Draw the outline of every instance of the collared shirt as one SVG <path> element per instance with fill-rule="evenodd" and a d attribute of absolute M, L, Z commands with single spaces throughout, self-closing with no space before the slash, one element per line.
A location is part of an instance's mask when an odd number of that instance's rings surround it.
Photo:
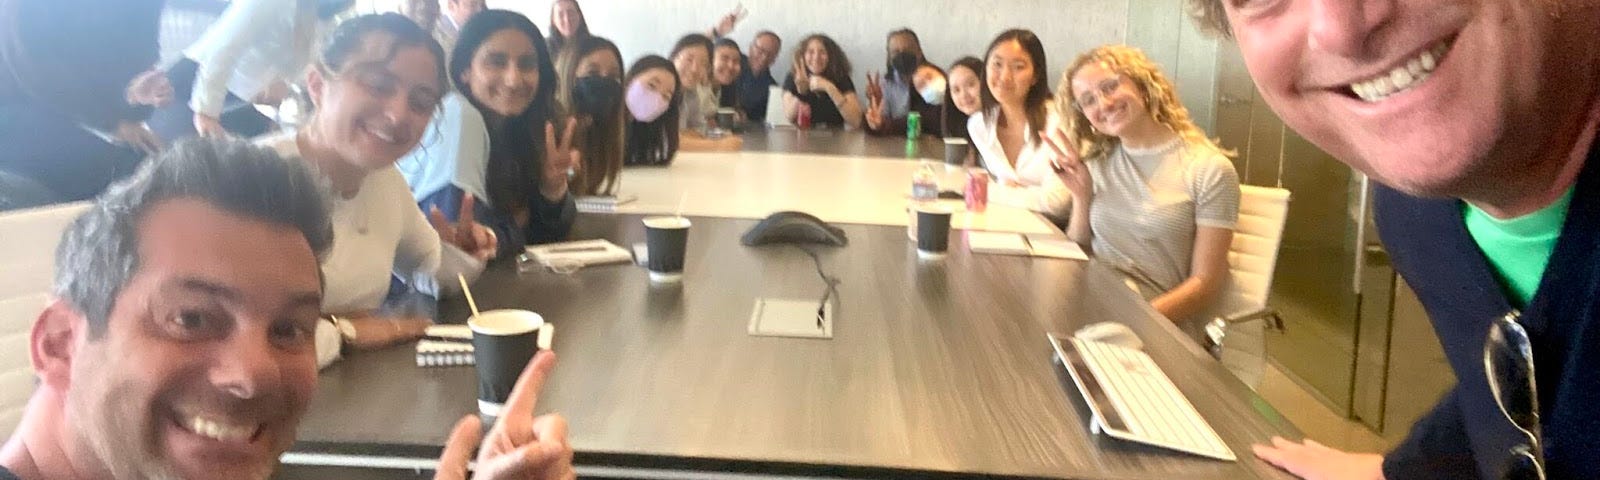
<path fill-rule="evenodd" d="M 999 114 L 998 109 L 991 111 L 980 111 L 969 118 L 967 127 L 980 162 L 990 173 L 994 182 L 990 187 L 989 194 L 992 203 L 1023 208 L 1044 214 L 1055 219 L 1065 219 L 1070 212 L 1070 192 L 1056 175 L 1050 165 L 1050 158 L 1042 141 L 1031 135 L 1027 137 L 1023 146 L 1014 162 L 1008 159 L 1000 142 L 995 117 Z M 1047 116 L 1054 117 L 1056 113 L 1052 103 Z"/>
<path fill-rule="evenodd" d="M 744 112 L 747 119 L 758 122 L 765 121 L 768 107 L 770 87 L 779 86 L 769 69 L 758 73 L 743 69 L 735 83 L 739 105 Z"/>

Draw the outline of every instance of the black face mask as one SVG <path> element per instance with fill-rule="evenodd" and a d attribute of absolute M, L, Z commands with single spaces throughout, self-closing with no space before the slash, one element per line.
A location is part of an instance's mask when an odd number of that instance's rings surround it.
<path fill-rule="evenodd" d="M 920 65 L 920 61 L 916 54 L 909 52 L 900 52 L 895 54 L 891 57 L 890 64 L 892 68 L 903 76 L 908 77 L 915 73 L 916 68 Z"/>
<path fill-rule="evenodd" d="M 595 116 L 607 115 L 615 111 L 621 98 L 622 87 L 620 80 L 610 77 L 595 75 L 578 77 L 575 83 L 572 94 L 574 105 L 578 112 Z"/>

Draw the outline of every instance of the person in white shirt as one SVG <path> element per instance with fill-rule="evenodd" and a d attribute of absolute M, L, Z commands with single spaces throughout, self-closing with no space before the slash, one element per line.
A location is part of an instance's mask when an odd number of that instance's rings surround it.
<path fill-rule="evenodd" d="M 391 275 L 426 293 L 451 294 L 459 291 L 458 274 L 475 279 L 494 252 L 497 239 L 490 230 L 473 221 L 470 209 L 456 222 L 445 221 L 439 211 L 432 212 L 432 224 L 416 206 L 395 163 L 417 145 L 431 116 L 438 110 L 446 85 L 443 52 L 425 32 L 400 14 L 367 15 L 346 21 L 332 34 L 321 57 L 305 78 L 315 112 L 302 129 L 256 140 L 286 157 L 303 159 L 327 180 L 333 203 L 334 246 L 321 262 L 325 288 L 321 307 L 330 320 L 318 332 L 319 365 L 336 360 L 340 338 L 356 347 L 379 346 L 420 336 L 429 319 L 392 318 L 376 313 L 389 291 Z"/>
<path fill-rule="evenodd" d="M 234 135 L 245 137 L 261 135 L 276 128 L 275 121 L 254 109 L 255 104 L 276 106 L 290 96 L 290 84 L 303 73 L 314 54 L 317 40 L 332 17 L 350 7 L 355 0 L 234 0 L 221 15 L 194 44 L 184 51 L 184 58 L 167 70 L 178 98 L 184 100 L 158 110 L 150 122 L 152 129 L 169 141 L 196 135 L 211 137 Z"/>
<path fill-rule="evenodd" d="M 1026 208 L 1045 215 L 1058 222 L 1064 220 L 1069 210 L 1070 195 L 1066 188 L 1052 172 L 1039 132 L 1056 121 L 1056 112 L 1046 78 L 1046 60 L 1042 43 L 1032 31 L 1014 29 L 1001 33 L 991 44 L 985 56 L 985 80 L 982 92 L 982 110 L 969 117 L 967 128 L 982 165 L 992 174 L 994 184 L 990 189 L 990 201 L 997 204 Z"/>
<path fill-rule="evenodd" d="M 439 18 L 437 26 L 433 34 L 445 52 L 453 51 L 461 29 L 472 17 L 486 9 L 486 4 L 484 0 L 445 0 L 447 8 L 444 15 Z"/>
<path fill-rule="evenodd" d="M 1190 321 L 1214 301 L 1229 279 L 1228 253 L 1238 215 L 1240 194 L 1239 179 L 1227 153 L 1213 143 L 1191 120 L 1171 81 L 1137 48 L 1115 45 L 1099 47 L 1080 56 L 1067 70 L 1057 90 L 1063 92 L 1059 109 L 1066 113 L 1064 125 L 1046 132 L 1050 160 L 1073 195 L 1072 213 L 1066 234 L 1104 262 L 1123 272 L 1157 311 L 1198 336 L 1200 323 Z"/>

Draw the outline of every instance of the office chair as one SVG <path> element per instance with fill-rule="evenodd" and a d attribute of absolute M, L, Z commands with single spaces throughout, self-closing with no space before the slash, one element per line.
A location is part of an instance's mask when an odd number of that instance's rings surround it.
<path fill-rule="evenodd" d="M 1230 280 L 1216 303 L 1201 318 L 1212 318 L 1204 326 L 1203 342 L 1212 355 L 1217 358 L 1236 376 L 1253 388 L 1257 387 L 1263 378 L 1266 360 L 1266 333 L 1268 329 L 1284 330 L 1283 323 L 1277 312 L 1267 305 L 1291 195 L 1287 189 L 1242 185 L 1239 217 L 1229 252 Z"/>
<path fill-rule="evenodd" d="M 36 380 L 31 366 L 29 342 L 31 327 L 49 298 L 54 274 L 54 254 L 62 233 L 69 224 L 88 208 L 89 204 L 81 202 L 33 209 L 0 212 L 0 233 L 7 248 L 0 249 L 0 288 L 0 438 L 9 437 L 17 425 L 26 403 L 35 389 Z"/>

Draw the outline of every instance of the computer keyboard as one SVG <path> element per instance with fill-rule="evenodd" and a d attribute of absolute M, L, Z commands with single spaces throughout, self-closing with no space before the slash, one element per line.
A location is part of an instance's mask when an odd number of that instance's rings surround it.
<path fill-rule="evenodd" d="M 1063 340 L 1051 335 L 1050 340 L 1059 360 L 1066 368 L 1094 414 L 1092 429 L 1117 438 L 1223 460 L 1236 461 L 1235 455 L 1169 379 L 1144 352 L 1111 344 L 1072 338 Z"/>

